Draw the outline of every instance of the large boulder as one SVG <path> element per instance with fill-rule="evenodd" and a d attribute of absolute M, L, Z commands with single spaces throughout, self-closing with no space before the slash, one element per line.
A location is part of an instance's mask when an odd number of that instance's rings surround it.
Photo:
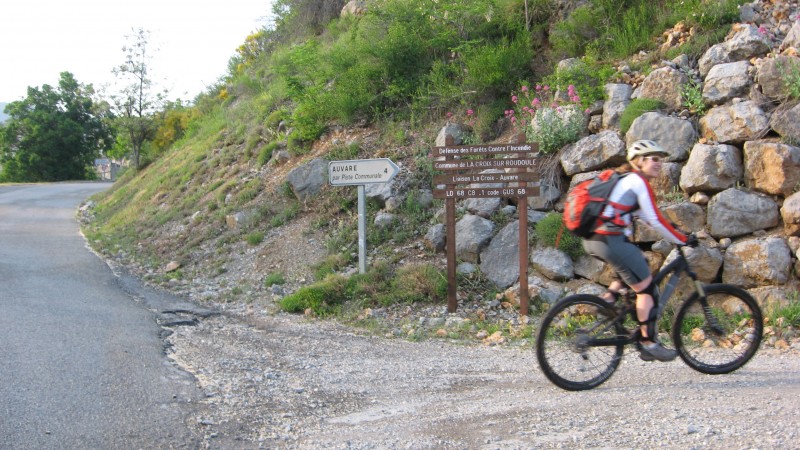
<path fill-rule="evenodd" d="M 697 140 L 697 132 L 690 121 L 670 116 L 657 112 L 648 112 L 635 119 L 625 137 L 626 145 L 631 145 L 635 140 L 648 139 L 659 143 L 662 148 L 670 153 L 669 161 L 682 161 L 687 159 L 689 151 Z"/>
<path fill-rule="evenodd" d="M 481 252 L 491 240 L 495 226 L 493 222 L 475 215 L 468 214 L 456 223 L 456 256 L 463 261 L 474 263 L 479 263 L 479 256 Z"/>
<path fill-rule="evenodd" d="M 718 192 L 733 187 L 741 180 L 743 173 L 743 167 L 741 151 L 735 146 L 722 144 L 716 145 L 696 144 L 693 149 L 686 164 L 681 171 L 680 186 L 688 195 L 697 192 Z"/>
<path fill-rule="evenodd" d="M 463 204 L 464 209 L 465 209 L 471 213 L 488 219 L 502 207 L 504 200 L 498 197 L 492 198 L 470 198 L 465 200 Z"/>
<path fill-rule="evenodd" d="M 791 195 L 800 184 L 800 148 L 773 141 L 747 141 L 744 146 L 745 161 L 744 174 L 745 185 L 756 190 L 770 194 L 785 196 Z"/>
<path fill-rule="evenodd" d="M 468 137 L 472 136 L 472 129 L 467 125 L 448 121 L 440 130 L 435 141 L 435 146 L 458 145 L 462 145 Z"/>
<path fill-rule="evenodd" d="M 732 244 L 726 251 L 724 259 L 724 268 L 722 278 L 723 282 L 736 285 L 746 289 L 759 286 L 784 284 L 788 281 L 791 268 L 791 252 L 784 239 L 777 237 L 767 237 L 741 240 Z"/>
<path fill-rule="evenodd" d="M 625 160 L 626 146 L 615 131 L 608 130 L 581 139 L 568 147 L 562 154 L 561 163 L 566 175 L 571 176 L 578 173 L 590 171 L 604 167 L 622 164 Z"/>
<path fill-rule="evenodd" d="M 786 81 L 787 77 L 792 73 L 800 72 L 800 58 L 792 56 L 778 55 L 776 57 L 768 59 L 758 67 L 756 78 L 763 94 L 772 100 L 783 101 L 789 97 L 789 93 Z"/>
<path fill-rule="evenodd" d="M 752 57 L 767 54 L 771 49 L 771 43 L 769 37 L 759 32 L 756 26 L 749 24 L 735 24 L 732 28 L 731 35 L 727 40 L 720 44 L 715 45 L 708 49 L 704 55 L 699 59 L 698 64 L 700 75 L 704 77 L 710 72 L 711 68 L 718 64 L 747 60 Z"/>
<path fill-rule="evenodd" d="M 719 64 L 713 67 L 709 72 L 703 85 L 702 97 L 705 105 L 720 105 L 738 97 L 746 97 L 750 90 L 752 83 L 752 79 L 750 72 L 753 66 L 747 61 L 736 61 L 738 62 Z"/>
<path fill-rule="evenodd" d="M 510 286 L 519 279 L 520 270 L 519 253 L 519 221 L 513 221 L 507 225 L 494 237 L 486 248 L 482 252 L 480 256 L 481 264 L 480 263 L 481 272 L 485 274 L 487 278 L 499 288 L 504 289 Z"/>
<path fill-rule="evenodd" d="M 677 110 L 681 108 L 683 102 L 682 97 L 682 87 L 688 83 L 688 77 L 681 71 L 668 66 L 654 70 L 643 80 L 641 86 L 633 93 L 633 98 L 643 98 L 656 99 L 662 101 L 669 110 Z"/>
<path fill-rule="evenodd" d="M 572 260 L 568 255 L 561 251 L 551 247 L 537 247 L 532 252 L 531 261 L 534 268 L 549 279 L 557 281 L 565 281 L 574 277 L 574 270 Z"/>
<path fill-rule="evenodd" d="M 629 84 L 618 83 L 605 85 L 606 99 L 603 105 L 602 122 L 602 126 L 607 129 L 618 128 L 620 116 L 631 101 L 631 97 L 633 90 Z"/>
<path fill-rule="evenodd" d="M 684 248 L 685 255 L 688 262 L 693 271 L 697 274 L 699 280 L 708 283 L 715 281 L 723 264 L 723 256 L 719 249 L 701 245 L 695 248 Z M 671 263 L 678 255 L 679 250 L 674 249 L 664 261 L 664 265 Z"/>
<path fill-rule="evenodd" d="M 677 225 L 679 229 L 689 232 L 697 232 L 704 229 L 706 216 L 703 208 L 693 203 L 687 201 L 663 207 L 662 210 L 663 214 L 667 220 Z"/>
<path fill-rule="evenodd" d="M 444 250 L 446 245 L 446 229 L 444 224 L 436 224 L 431 226 L 428 231 L 424 237 L 424 242 L 428 247 L 436 252 Z"/>
<path fill-rule="evenodd" d="M 367 13 L 367 8 L 366 1 L 358 0 L 350 0 L 342 9 L 340 15 L 343 18 L 349 16 L 362 16 Z"/>
<path fill-rule="evenodd" d="M 766 196 L 731 188 L 723 191 L 711 198 L 708 205 L 707 221 L 711 235 L 717 238 L 739 236 L 749 234 L 755 231 L 777 226 L 779 222 L 778 204 Z"/>
<path fill-rule="evenodd" d="M 317 195 L 328 180 L 328 162 L 321 158 L 316 158 L 290 171 L 287 177 L 287 181 L 296 197 L 300 200 L 304 202 Z"/>
<path fill-rule="evenodd" d="M 710 109 L 699 121 L 701 136 L 712 142 L 721 143 L 740 143 L 750 140 L 759 139 L 769 131 L 769 119 L 756 102 L 747 100 Z"/>
<path fill-rule="evenodd" d="M 800 236 L 800 192 L 797 192 L 786 198 L 780 210 L 784 225 L 784 230 L 787 235 L 792 236 Z"/>
<path fill-rule="evenodd" d="M 770 121 L 771 128 L 782 137 L 796 142 L 800 142 L 800 103 L 794 104 L 789 103 L 782 105 L 773 112 Z"/>

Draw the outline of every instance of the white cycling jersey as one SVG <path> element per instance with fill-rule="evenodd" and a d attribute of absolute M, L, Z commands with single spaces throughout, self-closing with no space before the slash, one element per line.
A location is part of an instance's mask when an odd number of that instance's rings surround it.
<path fill-rule="evenodd" d="M 648 181 L 637 172 L 632 172 L 622 177 L 615 186 L 609 197 L 609 203 L 603 212 L 602 216 L 606 221 L 596 230 L 596 234 L 614 235 L 623 233 L 627 236 L 631 236 L 632 215 L 637 216 L 673 244 L 681 244 L 686 242 L 687 238 L 684 234 L 675 229 L 670 222 L 665 219 L 658 209 L 654 193 Z"/>

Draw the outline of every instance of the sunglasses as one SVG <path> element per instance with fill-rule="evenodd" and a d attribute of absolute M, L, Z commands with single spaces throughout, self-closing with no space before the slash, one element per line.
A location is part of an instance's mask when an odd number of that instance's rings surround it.
<path fill-rule="evenodd" d="M 665 159 L 664 157 L 657 155 L 650 155 L 642 157 L 645 160 L 649 160 L 655 163 L 663 162 Z"/>

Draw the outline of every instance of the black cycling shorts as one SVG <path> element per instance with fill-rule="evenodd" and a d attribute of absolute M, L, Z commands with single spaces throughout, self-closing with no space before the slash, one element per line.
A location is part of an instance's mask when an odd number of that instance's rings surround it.
<path fill-rule="evenodd" d="M 589 238 L 583 240 L 583 247 L 586 253 L 596 257 L 608 263 L 619 275 L 626 284 L 630 286 L 639 283 L 651 275 L 650 269 L 642 251 L 628 240 L 624 235 L 604 235 L 596 234 Z"/>

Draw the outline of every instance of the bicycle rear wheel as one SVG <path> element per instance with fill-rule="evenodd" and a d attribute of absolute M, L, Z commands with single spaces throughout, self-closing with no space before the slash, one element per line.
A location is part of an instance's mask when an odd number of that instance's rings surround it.
<path fill-rule="evenodd" d="M 681 306 L 675 319 L 672 332 L 674 343 L 679 355 L 687 365 L 700 372 L 708 374 L 726 374 L 738 369 L 748 362 L 757 351 L 762 339 L 763 331 L 763 319 L 761 309 L 751 295 L 742 289 L 732 285 L 722 284 L 704 286 L 706 296 L 702 298 L 695 294 Z"/>
<path fill-rule="evenodd" d="M 536 339 L 536 353 L 539 364 L 546 377 L 556 385 L 566 390 L 576 391 L 591 389 L 607 381 L 620 364 L 624 343 L 620 338 L 626 335 L 624 328 L 614 320 L 616 313 L 613 308 L 599 297 L 581 294 L 567 297 L 555 304 L 541 319 Z"/>

